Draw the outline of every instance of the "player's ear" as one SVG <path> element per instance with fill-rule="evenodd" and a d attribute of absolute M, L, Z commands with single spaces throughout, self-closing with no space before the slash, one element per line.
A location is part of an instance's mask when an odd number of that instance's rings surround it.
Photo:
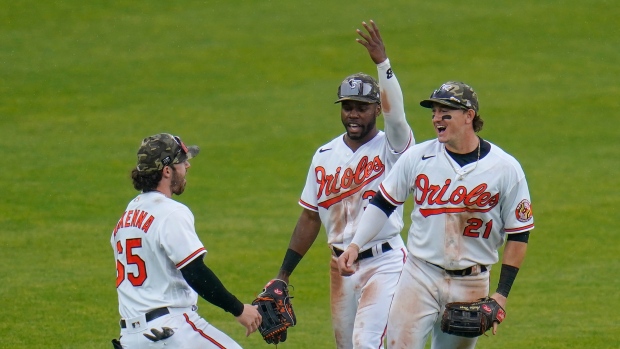
<path fill-rule="evenodd" d="M 171 170 L 170 166 L 164 166 L 164 168 L 162 170 L 162 177 L 166 178 L 171 176 L 172 168 Z"/>
<path fill-rule="evenodd" d="M 381 108 L 381 104 L 377 104 L 376 115 L 377 116 L 379 116 L 380 115 L 382 110 Z"/>
<path fill-rule="evenodd" d="M 468 123 L 473 123 L 473 119 L 475 118 L 476 113 L 473 109 L 469 109 L 465 111 L 466 115 L 466 116 Z"/>

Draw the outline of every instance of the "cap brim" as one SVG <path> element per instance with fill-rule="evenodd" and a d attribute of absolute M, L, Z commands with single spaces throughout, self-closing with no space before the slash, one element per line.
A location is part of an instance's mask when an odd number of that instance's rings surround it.
<path fill-rule="evenodd" d="M 420 103 L 421 106 L 427 108 L 432 108 L 434 103 L 436 103 L 448 106 L 453 108 L 460 109 L 468 109 L 462 105 L 448 100 L 442 99 L 435 99 L 431 98 L 431 99 L 422 100 Z"/>
<path fill-rule="evenodd" d="M 362 96 L 346 96 L 344 97 L 343 97 L 334 102 L 335 103 L 339 103 L 343 101 L 347 101 L 347 100 L 363 102 L 368 103 L 379 103 L 381 102 L 374 99 Z"/>
<path fill-rule="evenodd" d="M 200 151 L 200 149 L 198 146 L 194 145 L 192 146 L 187 147 L 188 151 L 186 155 L 187 155 L 187 160 L 191 159 L 198 155 Z"/>

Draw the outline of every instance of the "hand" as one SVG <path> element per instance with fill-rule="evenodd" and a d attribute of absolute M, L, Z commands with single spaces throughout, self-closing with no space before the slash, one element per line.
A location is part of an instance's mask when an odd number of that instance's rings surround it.
<path fill-rule="evenodd" d="M 355 274 L 355 269 L 353 266 L 358 257 L 359 247 L 355 244 L 350 244 L 344 252 L 339 256 L 338 261 L 338 266 L 341 276 L 349 276 Z"/>
<path fill-rule="evenodd" d="M 502 295 L 498 293 L 494 293 L 491 297 L 492 298 L 503 308 L 506 309 L 506 306 L 507 298 Z M 496 334 L 499 323 L 498 322 L 494 322 L 492 332 L 494 336 Z"/>
<path fill-rule="evenodd" d="M 250 305 L 248 304 L 244 304 L 244 309 L 242 314 L 236 317 L 237 321 L 246 328 L 246 337 L 257 330 L 261 323 L 262 319 L 257 309 L 257 306 Z"/>
<path fill-rule="evenodd" d="M 377 26 L 374 21 L 370 20 L 371 27 L 366 22 L 362 22 L 362 24 L 368 33 L 367 34 L 358 29 L 356 31 L 364 40 L 357 38 L 356 41 L 362 45 L 366 47 L 371 58 L 375 64 L 379 64 L 383 62 L 387 59 L 387 56 L 383 42 Z"/>

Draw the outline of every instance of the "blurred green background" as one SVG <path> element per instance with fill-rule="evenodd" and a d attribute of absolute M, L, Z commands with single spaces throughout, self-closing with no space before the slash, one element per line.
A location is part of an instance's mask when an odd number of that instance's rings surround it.
<path fill-rule="evenodd" d="M 0 348 L 110 348 L 119 331 L 113 254 L 109 242 L 110 233 L 130 199 L 136 195 L 128 178 L 142 137 L 161 132 L 170 132 L 203 149 L 189 172 L 187 192 L 177 199 L 193 209 L 198 233 L 209 251 L 206 261 L 233 293 L 248 303 L 277 272 L 301 208 L 297 205 L 311 157 L 316 148 L 343 132 L 338 105 L 333 104 L 340 81 L 349 74 L 361 71 L 377 74 L 364 48 L 355 42 L 362 21 L 376 20 L 404 93 L 407 116 L 419 141 L 434 137 L 429 112 L 417 104 L 446 80 L 464 80 L 477 90 L 486 127 L 480 134 L 520 160 L 529 181 L 536 221 L 527 257 L 508 300 L 508 316 L 497 336 L 481 337 L 477 348 L 620 348 L 620 278 L 618 212 L 620 201 L 620 115 L 618 3 L 612 0 L 431 2 L 406 0 L 341 2 L 255 1 L 32 1 L 2 1 L 0 23 L 0 156 L 6 169 L 0 177 L 0 226 L 1 300 Z M 333 348 L 328 296 L 328 251 L 323 233 L 290 278 L 299 322 L 281 348 Z M 257 333 L 245 339 L 244 330 L 229 314 L 201 300 L 199 313 L 246 348 L 268 348 Z M 492 286 L 497 283 L 497 268 L 493 270 Z"/>

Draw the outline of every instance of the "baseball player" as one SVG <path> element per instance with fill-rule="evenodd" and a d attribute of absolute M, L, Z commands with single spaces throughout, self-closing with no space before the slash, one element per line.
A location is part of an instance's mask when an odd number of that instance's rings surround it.
<path fill-rule="evenodd" d="M 479 115 L 477 95 L 471 87 L 461 82 L 447 82 L 420 103 L 423 107 L 432 109 L 432 122 L 438 138 L 413 146 L 401 157 L 381 184 L 379 192 L 365 211 L 354 238 L 338 261 L 343 273 L 354 273 L 353 262 L 359 254 L 360 247 L 379 236 L 383 225 L 405 201 L 410 194 L 414 202 L 407 244 L 409 256 L 398 284 L 389 315 L 387 340 L 391 349 L 424 348 L 428 335 L 432 332 L 432 348 L 474 348 L 477 339 L 449 335 L 440 330 L 441 315 L 446 302 L 471 302 L 489 294 L 489 272 L 492 265 L 498 262 L 498 249 L 505 243 L 499 284 L 492 297 L 503 307 L 526 252 L 529 233 L 534 227 L 529 191 L 523 170 L 516 160 L 497 146 L 477 136 L 484 123 Z M 498 329 L 495 322 L 492 334 Z"/>
<path fill-rule="evenodd" d="M 358 271 L 354 277 L 342 277 L 339 273 L 336 259 L 350 243 L 365 208 L 378 189 L 378 185 L 399 157 L 414 141 L 413 133 L 405 118 L 402 91 L 390 65 L 377 25 L 371 20 L 369 24 L 362 22 L 367 34 L 358 29 L 357 33 L 362 37 L 356 40 L 365 47 L 378 70 L 379 82 L 367 74 L 360 73 L 349 76 L 340 84 L 336 103 L 340 103 L 341 120 L 346 132 L 321 147 L 314 154 L 299 203 L 303 208 L 291 238 L 289 246 L 277 277 L 288 283 L 289 276 L 316 239 L 322 224 L 327 232 L 327 242 L 333 254 L 331 261 L 331 309 L 333 326 L 337 348 L 343 349 L 358 348 L 382 348 L 389 306 L 406 257 L 404 243 L 399 234 L 403 226 L 402 211 L 398 209 L 386 223 L 380 234 L 363 244 L 356 267 Z M 376 129 L 376 120 L 382 111 L 385 119 L 385 132 Z"/>
<path fill-rule="evenodd" d="M 255 306 L 242 303 L 226 289 L 217 277 L 203 262 L 206 250 L 195 232 L 193 214 L 186 206 L 172 199 L 173 194 L 183 194 L 186 184 L 185 176 L 190 166 L 189 160 L 198 154 L 199 148 L 195 146 L 186 147 L 180 138 L 166 133 L 161 133 L 144 139 L 138 151 L 137 167 L 132 170 L 133 187 L 142 192 L 129 203 L 113 231 L 110 242 L 114 251 L 117 272 L 116 283 L 119 303 L 121 338 L 112 341 L 115 348 L 147 348 L 169 346 L 175 348 L 241 348 L 235 341 L 198 315 L 196 303 L 198 295 L 235 316 L 238 322 L 246 328 L 246 336 L 255 331 L 262 320 Z"/>

